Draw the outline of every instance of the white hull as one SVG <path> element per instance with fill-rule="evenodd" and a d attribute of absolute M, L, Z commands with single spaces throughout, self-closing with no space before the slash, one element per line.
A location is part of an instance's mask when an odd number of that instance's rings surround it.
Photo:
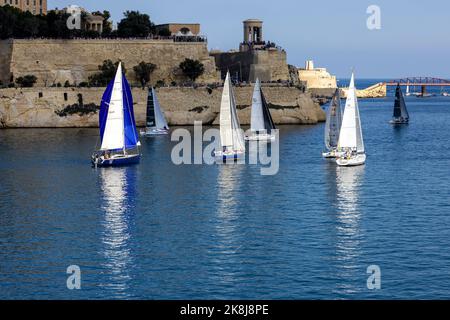
<path fill-rule="evenodd" d="M 253 135 L 249 135 L 245 136 L 245 140 L 248 141 L 275 141 L 275 135 L 273 134 L 251 134 Z"/>
<path fill-rule="evenodd" d="M 139 133 L 143 136 L 148 136 L 161 135 L 165 135 L 169 134 L 169 130 L 165 129 L 161 129 L 151 128 L 153 129 L 149 129 L 143 130 Z"/>
<path fill-rule="evenodd" d="M 357 166 L 365 164 L 366 159 L 366 155 L 364 154 L 357 154 L 359 155 L 348 157 L 343 157 L 337 158 L 336 163 L 340 166 Z"/>
<path fill-rule="evenodd" d="M 334 158 L 334 159 L 340 156 L 341 156 L 345 154 L 341 152 L 337 152 L 336 150 L 330 150 L 332 151 L 324 152 L 322 154 L 323 158 L 328 158 L 326 159 Z"/>
<path fill-rule="evenodd" d="M 243 156 L 244 154 L 244 152 L 242 151 L 232 150 L 234 151 L 228 150 L 224 152 L 222 151 L 215 151 L 214 153 L 215 157 L 223 158 L 224 157 L 229 158 L 238 157 L 238 158 Z"/>

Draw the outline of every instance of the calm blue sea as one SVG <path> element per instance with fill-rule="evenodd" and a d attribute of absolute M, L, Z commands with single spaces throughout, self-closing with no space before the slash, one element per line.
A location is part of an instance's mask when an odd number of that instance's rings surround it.
<path fill-rule="evenodd" d="M 0 130 L 0 299 L 244 299 L 450 299 L 450 129 L 450 98 L 437 96 L 425 99 L 410 97 L 406 99 L 411 117 L 409 126 L 395 128 L 388 124 L 392 113 L 393 95 L 385 99 L 359 101 L 368 160 L 364 167 L 339 168 L 321 158 L 324 126 L 280 126 L 280 169 L 278 175 L 261 177 L 259 167 L 254 165 L 173 165 L 170 156 L 173 144 L 167 136 L 143 140 L 141 165 L 114 169 L 91 169 L 89 159 L 99 136 L 96 129 L 32 129 Z M 68 290 L 66 268 L 77 264 L 81 269 L 81 290 Z M 367 289 L 367 268 L 372 264 L 381 268 L 381 290 Z M 375 81 L 359 81 L 358 86 L 363 87 Z"/>

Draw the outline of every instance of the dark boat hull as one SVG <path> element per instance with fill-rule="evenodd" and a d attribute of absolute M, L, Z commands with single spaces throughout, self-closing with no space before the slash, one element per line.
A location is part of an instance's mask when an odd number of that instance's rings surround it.
<path fill-rule="evenodd" d="M 97 158 L 99 159 L 92 158 L 92 165 L 98 167 L 118 167 L 131 165 L 138 164 L 140 161 L 140 156 L 139 154 L 137 155 L 129 155 L 122 157 L 116 157 L 107 159 Z"/>
<path fill-rule="evenodd" d="M 392 119 L 390 122 L 390 124 L 396 125 L 409 124 L 409 120 L 401 119 Z"/>

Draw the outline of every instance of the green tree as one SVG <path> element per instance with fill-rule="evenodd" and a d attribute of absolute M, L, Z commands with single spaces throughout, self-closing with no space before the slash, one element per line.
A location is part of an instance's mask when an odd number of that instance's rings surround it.
<path fill-rule="evenodd" d="M 114 63 L 110 60 L 103 60 L 103 64 L 98 66 L 99 72 L 89 77 L 89 85 L 92 86 L 97 87 L 106 86 L 110 81 L 114 79 L 117 69 L 118 65 L 121 61 L 118 61 Z M 124 63 L 122 61 L 122 69 L 123 73 L 126 73 L 126 71 Z"/>
<path fill-rule="evenodd" d="M 187 58 L 179 65 L 179 66 L 183 73 L 190 79 L 194 82 L 199 77 L 204 73 L 204 66 L 200 61 Z"/>
<path fill-rule="evenodd" d="M 26 75 L 23 77 L 19 77 L 16 79 L 16 83 L 21 87 L 33 87 L 37 80 L 37 77 L 33 75 Z"/>
<path fill-rule="evenodd" d="M 141 84 L 143 88 L 144 88 L 146 84 L 150 81 L 150 77 L 153 72 L 156 68 L 157 67 L 155 64 L 151 63 L 147 63 L 143 61 L 137 65 L 133 67 L 133 69 L 135 73 L 136 78 Z"/>
<path fill-rule="evenodd" d="M 138 11 L 127 11 L 124 13 L 124 17 L 118 24 L 118 28 L 117 32 L 119 37 L 146 37 L 152 32 L 154 28 L 154 24 L 150 21 L 150 17 L 146 14 L 142 14 Z"/>

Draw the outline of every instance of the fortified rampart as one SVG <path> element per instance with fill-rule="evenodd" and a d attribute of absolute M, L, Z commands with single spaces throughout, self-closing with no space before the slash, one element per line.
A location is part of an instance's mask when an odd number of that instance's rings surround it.
<path fill-rule="evenodd" d="M 59 83 L 64 84 L 67 80 L 71 84 L 77 84 L 87 81 L 89 76 L 98 72 L 98 67 L 105 60 L 109 59 L 113 61 L 122 60 L 127 70 L 127 76 L 130 81 L 137 84 L 134 73 L 133 67 L 142 61 L 156 64 L 158 68 L 151 74 L 151 85 L 162 79 L 167 85 L 173 81 L 178 82 L 187 80 L 179 68 L 179 64 L 187 58 L 198 60 L 204 64 L 205 73 L 196 81 L 202 83 L 212 83 L 220 81 L 220 76 L 216 69 L 214 58 L 209 55 L 206 42 L 175 42 L 171 40 L 131 39 L 73 39 L 69 40 L 57 39 L 36 39 L 30 40 L 20 39 L 0 40 L 0 80 L 5 84 L 10 83 L 11 73 L 15 78 L 29 74 L 37 76 L 36 86 L 51 86 Z"/>
<path fill-rule="evenodd" d="M 257 77 L 264 82 L 289 81 L 290 77 L 286 52 L 277 48 L 271 48 L 264 50 L 255 50 L 240 52 L 212 52 L 211 55 L 215 57 L 217 68 L 221 71 L 223 76 L 228 70 L 233 75 L 239 75 L 239 80 L 251 82 L 256 82 Z"/>
<path fill-rule="evenodd" d="M 98 109 L 100 100 L 105 88 L 10 88 L 0 90 L 0 128 L 35 127 L 96 127 L 98 123 L 98 113 L 88 113 L 83 115 L 71 114 L 71 110 L 77 112 L 81 110 Z M 196 120 L 201 121 L 205 124 L 218 124 L 222 88 L 211 89 L 206 87 L 192 88 L 167 87 L 157 89 L 157 94 L 165 114 L 170 125 L 192 125 Z M 275 124 L 314 124 L 325 119 L 325 114 L 318 104 L 315 104 L 308 93 L 304 93 L 295 87 L 263 87 Z M 235 87 L 238 113 L 241 124 L 246 125 L 250 123 L 250 115 L 253 86 Z M 138 126 L 144 126 L 147 95 L 147 91 L 134 87 L 133 91 L 135 116 Z"/>

